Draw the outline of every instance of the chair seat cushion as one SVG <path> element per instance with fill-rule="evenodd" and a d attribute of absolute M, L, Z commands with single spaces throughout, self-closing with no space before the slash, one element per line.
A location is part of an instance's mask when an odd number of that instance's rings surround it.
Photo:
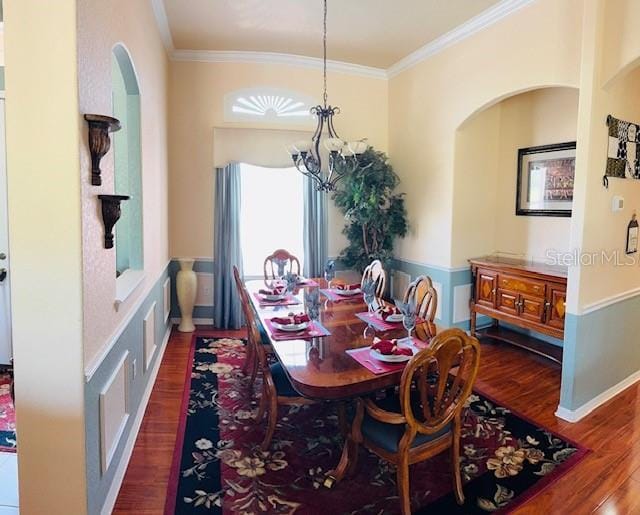
<path fill-rule="evenodd" d="M 405 432 L 407 426 L 404 424 L 392 424 L 379 421 L 368 415 L 365 411 L 361 429 L 364 438 L 376 446 L 388 452 L 394 453 L 398 451 L 398 446 L 401 439 Z M 411 447 L 416 447 L 437 439 L 447 434 L 451 429 L 452 424 L 449 423 L 436 433 L 428 435 L 419 433 L 416 436 Z M 380 408 L 390 412 L 401 413 L 399 398 L 395 395 L 376 402 Z M 417 413 L 417 407 L 413 410 Z"/>
<path fill-rule="evenodd" d="M 278 362 L 271 365 L 270 368 L 278 396 L 291 397 L 300 397 L 300 395 L 293 387 L 281 364 Z"/>

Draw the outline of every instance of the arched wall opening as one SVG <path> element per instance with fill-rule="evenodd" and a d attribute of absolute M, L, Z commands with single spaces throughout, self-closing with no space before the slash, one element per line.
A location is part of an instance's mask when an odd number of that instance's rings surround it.
<path fill-rule="evenodd" d="M 518 149 L 575 141 L 577 136 L 578 92 L 577 88 L 553 86 L 534 89 L 503 96 L 476 111 L 458 127 L 455 137 L 453 203 L 452 260 L 454 266 L 464 266 L 468 259 L 497 252 L 537 260 L 544 260 L 548 250 L 568 251 L 571 218 L 528 216 L 516 216 L 516 201 Z"/>
<path fill-rule="evenodd" d="M 112 90 L 113 116 L 120 120 L 122 128 L 113 135 L 115 193 L 130 196 L 129 200 L 122 203 L 122 215 L 116 227 L 116 275 L 120 276 L 129 270 L 143 270 L 142 194 L 141 118 L 140 88 L 132 59 L 127 49 L 121 44 L 117 44 L 112 50 Z"/>

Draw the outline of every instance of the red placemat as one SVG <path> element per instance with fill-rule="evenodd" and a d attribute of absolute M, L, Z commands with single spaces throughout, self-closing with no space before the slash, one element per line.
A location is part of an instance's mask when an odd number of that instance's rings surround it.
<path fill-rule="evenodd" d="M 402 370 L 408 361 L 400 363 L 389 363 L 378 360 L 370 355 L 370 346 L 357 349 L 351 349 L 346 351 L 350 356 L 363 366 L 376 375 Z M 413 347 L 414 355 L 421 350 L 428 346 L 428 342 L 425 342 L 414 337 L 412 337 L 412 342 L 409 347 Z"/>
<path fill-rule="evenodd" d="M 375 314 L 370 313 L 366 312 L 358 313 L 357 312 L 356 316 L 366 323 L 372 325 L 376 329 L 380 331 L 386 331 L 398 328 L 401 322 L 394 322 L 396 323 L 388 322 L 383 320 Z"/>
<path fill-rule="evenodd" d="M 271 336 L 274 340 L 280 341 L 302 339 L 307 339 L 315 337 L 326 336 L 331 334 L 323 325 L 318 322 L 311 322 L 305 331 L 295 332 L 289 332 L 276 329 L 270 319 L 265 319 L 265 324 Z"/>
<path fill-rule="evenodd" d="M 287 294 L 284 299 L 279 300 L 275 301 L 270 301 L 265 299 L 258 293 L 253 292 L 253 295 L 258 301 L 260 305 L 264 307 L 273 306 L 297 305 L 303 303 L 292 294 Z"/>

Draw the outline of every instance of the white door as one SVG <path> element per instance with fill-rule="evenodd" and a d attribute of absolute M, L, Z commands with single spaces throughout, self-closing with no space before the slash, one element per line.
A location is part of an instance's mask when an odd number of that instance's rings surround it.
<path fill-rule="evenodd" d="M 0 98 L 0 365 L 9 363 L 12 355 L 10 309 L 9 261 L 8 234 L 7 184 L 5 145 L 5 100 Z"/>

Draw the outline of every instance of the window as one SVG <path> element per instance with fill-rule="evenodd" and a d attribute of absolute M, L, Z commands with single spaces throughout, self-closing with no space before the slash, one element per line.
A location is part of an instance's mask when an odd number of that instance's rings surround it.
<path fill-rule="evenodd" d="M 299 258 L 302 266 L 304 253 L 303 234 L 304 208 L 303 201 L 303 176 L 293 168 L 266 168 L 242 163 L 241 168 L 241 246 L 243 257 L 243 267 L 245 276 L 263 276 L 263 265 L 265 257 L 278 248 L 284 248 Z"/>
<path fill-rule="evenodd" d="M 315 118 L 310 112 L 310 108 L 317 103 L 310 98 L 291 91 L 274 88 L 251 88 L 234 91 L 225 96 L 225 121 L 240 122 L 244 121 L 261 122 L 293 123 L 302 124 L 314 122 Z"/>
<path fill-rule="evenodd" d="M 116 228 L 116 274 L 118 278 L 130 270 L 143 270 L 142 199 L 141 160 L 141 145 L 140 136 L 141 126 L 140 93 L 134 67 L 128 52 L 122 45 L 115 45 L 112 56 L 112 88 L 113 116 L 120 120 L 122 129 L 114 134 L 113 139 L 115 178 L 115 193 L 131 196 L 129 200 L 121 204 L 122 214 Z"/>

